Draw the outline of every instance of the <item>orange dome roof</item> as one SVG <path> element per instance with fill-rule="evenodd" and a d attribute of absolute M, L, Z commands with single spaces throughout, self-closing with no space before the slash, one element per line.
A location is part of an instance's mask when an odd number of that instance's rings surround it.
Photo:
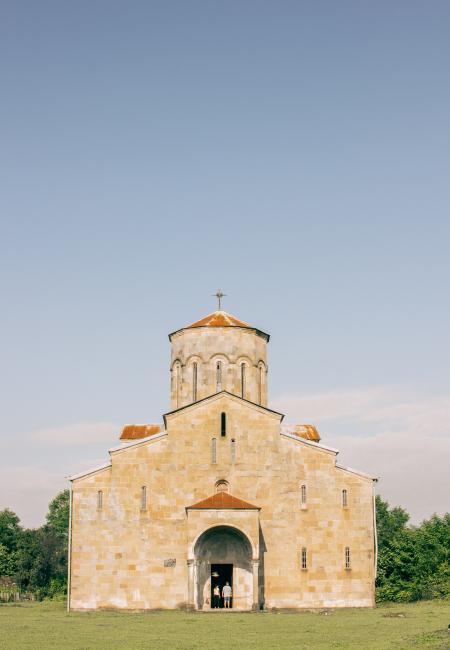
<path fill-rule="evenodd" d="M 234 316 L 224 311 L 215 311 L 207 316 L 191 324 L 186 328 L 202 327 L 206 326 L 211 327 L 227 327 L 232 326 L 248 328 L 252 326 L 238 319 Z"/>
<path fill-rule="evenodd" d="M 222 310 L 218 310 L 203 318 L 174 332 L 169 335 L 169 340 L 176 333 L 185 329 L 188 329 L 204 327 L 235 327 L 249 329 L 256 331 L 260 335 L 268 341 L 269 341 L 269 335 L 228 313 Z"/>

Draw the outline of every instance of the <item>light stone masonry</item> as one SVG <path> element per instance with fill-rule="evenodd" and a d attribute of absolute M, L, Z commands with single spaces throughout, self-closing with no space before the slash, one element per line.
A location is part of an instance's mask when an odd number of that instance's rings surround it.
<path fill-rule="evenodd" d="M 222 312 L 215 312 L 206 325 L 193 325 L 172 334 L 171 387 L 172 411 L 164 416 L 164 431 L 110 450 L 110 464 L 71 478 L 71 520 L 69 609 L 76 610 L 111 608 L 127 610 L 174 609 L 209 609 L 212 605 L 212 587 L 231 579 L 234 609 L 352 607 L 373 607 L 376 560 L 373 477 L 336 466 L 337 451 L 288 432 L 281 425 L 283 415 L 267 408 L 267 335 Z M 196 383 L 193 387 L 192 361 L 198 362 Z M 221 502 L 213 498 L 219 490 L 227 493 Z M 180 368 L 179 382 L 173 379 L 177 363 Z M 217 361 L 222 361 L 219 386 Z M 245 363 L 244 387 L 240 363 Z M 343 489 L 347 495 L 347 505 L 343 499 Z"/>

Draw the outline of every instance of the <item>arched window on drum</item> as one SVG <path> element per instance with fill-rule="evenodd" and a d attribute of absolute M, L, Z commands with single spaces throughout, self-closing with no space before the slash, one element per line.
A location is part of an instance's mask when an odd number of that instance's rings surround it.
<path fill-rule="evenodd" d="M 264 362 L 261 361 L 258 365 L 258 403 L 263 405 L 266 401 L 266 368 Z"/>
<path fill-rule="evenodd" d="M 181 369 L 181 364 L 180 362 L 176 362 L 174 370 L 175 370 L 175 397 L 176 405 L 177 409 L 180 405 L 181 401 L 181 384 L 182 380 Z"/>
<path fill-rule="evenodd" d="M 216 382 L 216 392 L 220 392 L 222 389 L 222 361 L 218 360 L 215 364 Z"/>
<path fill-rule="evenodd" d="M 196 402 L 197 400 L 197 393 L 198 371 L 198 364 L 199 363 L 195 362 L 192 365 L 192 402 Z"/>
<path fill-rule="evenodd" d="M 240 391 L 241 397 L 245 399 L 246 393 L 246 364 L 247 363 L 243 362 L 240 365 Z"/>

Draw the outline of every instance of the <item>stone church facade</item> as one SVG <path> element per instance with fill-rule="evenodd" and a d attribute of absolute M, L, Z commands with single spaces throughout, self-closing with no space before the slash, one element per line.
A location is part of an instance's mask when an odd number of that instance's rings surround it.
<path fill-rule="evenodd" d="M 336 461 L 337 451 L 323 444 L 312 425 L 284 425 L 282 414 L 268 408 L 267 379 L 267 334 L 221 310 L 171 334 L 171 410 L 163 416 L 163 424 L 126 425 L 122 432 L 119 445 L 109 450 L 109 462 L 71 478 L 71 511 L 68 606 L 71 611 L 110 608 L 129 610 L 212 608 L 212 589 L 229 582 L 233 589 L 232 608 L 244 610 L 270 608 L 373 607 L 376 564 L 376 536 L 374 510 L 374 477 L 339 465 Z"/>

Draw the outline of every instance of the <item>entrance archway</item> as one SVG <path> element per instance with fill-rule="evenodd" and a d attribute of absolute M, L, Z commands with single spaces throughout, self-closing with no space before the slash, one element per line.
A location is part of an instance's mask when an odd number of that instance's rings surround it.
<path fill-rule="evenodd" d="M 197 609 L 208 609 L 212 607 L 212 590 L 217 584 L 221 591 L 224 584 L 231 581 L 231 585 L 233 592 L 232 607 L 236 609 L 252 609 L 254 602 L 254 577 L 252 557 L 252 547 L 248 538 L 239 530 L 231 526 L 219 525 L 211 528 L 204 532 L 198 539 L 194 548 L 195 565 L 196 569 L 195 584 L 195 602 Z M 223 598 L 219 605 L 223 606 Z"/>

